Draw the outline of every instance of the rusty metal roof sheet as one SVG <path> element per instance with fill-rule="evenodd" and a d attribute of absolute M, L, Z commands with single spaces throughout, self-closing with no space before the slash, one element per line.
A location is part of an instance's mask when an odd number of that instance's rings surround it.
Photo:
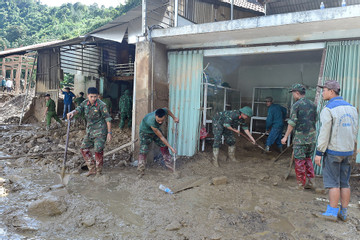
<path fill-rule="evenodd" d="M 321 2 L 324 2 L 325 8 L 341 7 L 342 0 L 258 0 L 259 3 L 264 4 L 264 2 L 266 2 L 267 10 L 267 14 L 269 15 L 273 14 L 277 14 L 293 12 L 297 12 L 313 10 L 320 9 L 320 6 Z M 360 4 L 360 0 L 346 0 L 346 2 L 347 6 Z"/>
<path fill-rule="evenodd" d="M 1 58 L 13 55 L 22 55 L 30 52 L 39 50 L 51 47 L 56 47 L 60 46 L 76 44 L 79 43 L 85 39 L 82 37 L 77 37 L 79 38 L 75 38 L 67 40 L 59 40 L 51 41 L 43 43 L 32 45 L 16 48 L 12 49 L 8 49 L 0 52 L 0 58 Z"/>

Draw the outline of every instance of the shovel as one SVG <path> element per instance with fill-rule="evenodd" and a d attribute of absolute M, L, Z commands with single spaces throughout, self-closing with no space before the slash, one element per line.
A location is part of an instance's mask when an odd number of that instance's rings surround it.
<path fill-rule="evenodd" d="M 281 152 L 277 157 L 273 159 L 273 163 L 274 163 L 279 160 L 282 155 L 289 149 L 294 145 L 292 143 L 291 145 Z"/>
<path fill-rule="evenodd" d="M 260 137 L 259 137 L 255 140 L 256 142 L 264 137 L 268 132 L 263 133 Z"/>
<path fill-rule="evenodd" d="M 175 134 L 174 145 L 175 150 L 177 146 L 177 137 L 178 127 L 178 123 L 175 123 Z M 173 159 L 174 163 L 173 170 L 174 174 L 177 175 L 176 170 L 176 153 L 173 154 Z"/>
<path fill-rule="evenodd" d="M 252 143 L 254 143 L 248 138 L 249 137 L 244 134 L 240 132 L 239 135 L 243 136 L 246 140 Z M 254 145 L 259 148 L 263 150 L 264 151 L 266 150 L 257 143 L 256 144 L 256 140 Z"/>
<path fill-rule="evenodd" d="M 71 119 L 68 119 L 67 130 L 66 140 L 65 149 L 64 158 L 60 174 L 61 182 L 62 184 L 67 185 L 67 184 L 69 180 L 70 175 L 69 174 L 65 174 L 65 167 L 67 159 L 67 154 L 69 139 L 69 135 L 70 129 Z"/>

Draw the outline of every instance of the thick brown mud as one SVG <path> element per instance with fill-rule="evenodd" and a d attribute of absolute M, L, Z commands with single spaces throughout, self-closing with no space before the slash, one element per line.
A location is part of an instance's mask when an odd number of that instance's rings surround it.
<path fill-rule="evenodd" d="M 145 175 L 142 179 L 137 178 L 136 168 L 130 165 L 131 154 L 128 149 L 105 158 L 104 173 L 101 177 L 84 177 L 83 161 L 79 154 L 68 154 L 67 172 L 71 173 L 70 180 L 66 187 L 59 186 L 60 180 L 58 174 L 63 156 L 62 152 L 49 155 L 41 155 L 41 153 L 59 151 L 58 144 L 64 144 L 65 134 L 65 127 L 59 128 L 55 127 L 49 132 L 44 131 L 44 127 L 39 125 L 28 125 L 20 127 L 13 125 L 2 125 L 0 135 L 1 155 L 39 154 L 38 157 L 0 160 L 0 239 L 359 239 L 360 223 L 359 196 L 359 178 L 355 177 L 351 179 L 353 190 L 348 222 L 329 222 L 315 218 L 312 214 L 324 211 L 327 203 L 316 199 L 327 199 L 327 195 L 310 190 L 297 191 L 294 170 L 287 181 L 283 180 L 288 170 L 289 154 L 284 156 L 274 164 L 272 158 L 278 154 L 274 151 L 268 155 L 263 154 L 256 148 L 242 139 L 238 139 L 236 164 L 226 160 L 227 148 L 223 147 L 220 152 L 220 168 L 216 168 L 211 165 L 211 156 L 210 147 L 203 153 L 199 153 L 190 158 L 179 158 L 177 168 L 181 175 L 178 179 L 158 162 L 149 161 Z M 130 141 L 130 131 L 121 132 L 114 126 L 113 134 L 114 138 L 105 151 L 113 149 Z M 70 147 L 78 150 L 84 130 L 71 128 Z M 171 195 L 159 190 L 159 185 L 162 184 L 172 189 L 180 189 L 195 182 L 195 187 Z M 214 177 L 226 177 L 228 183 L 216 185 L 211 184 Z M 322 188 L 322 179 L 318 176 L 316 183 L 318 188 Z"/>

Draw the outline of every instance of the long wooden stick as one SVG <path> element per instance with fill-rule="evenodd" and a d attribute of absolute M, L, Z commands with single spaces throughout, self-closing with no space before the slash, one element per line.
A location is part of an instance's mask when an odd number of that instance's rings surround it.
<path fill-rule="evenodd" d="M 43 155 L 47 155 L 58 154 L 63 153 L 63 151 L 56 151 L 54 152 L 47 152 L 32 154 L 23 155 L 11 156 L 0 157 L 0 160 L 16 159 L 24 157 L 38 157 Z M 127 147 L 136 142 L 139 139 L 135 139 L 135 140 L 119 147 L 110 151 L 110 152 L 105 153 L 104 156 L 107 156 L 121 150 L 122 149 Z M 66 149 L 70 152 L 71 152 L 76 154 L 80 152 L 70 148 Z M 57 146 L 64 149 L 65 147 L 66 146 L 60 144 Z"/>
<path fill-rule="evenodd" d="M 64 157 L 61 170 L 60 174 L 61 178 L 61 182 L 64 184 L 65 171 L 65 167 L 67 159 L 67 155 L 69 139 L 69 135 L 71 122 L 71 119 L 68 119 L 67 129 L 66 142 L 65 148 Z"/>
<path fill-rule="evenodd" d="M 77 154 L 80 152 L 78 151 L 77 151 L 74 149 L 68 147 L 67 150 L 69 152 L 73 152 L 71 153 Z M 58 144 L 58 148 L 59 147 L 63 149 L 65 149 L 65 145 Z"/>
<path fill-rule="evenodd" d="M 245 138 L 247 140 L 252 143 L 253 143 L 246 135 L 240 132 L 239 134 Z M 254 145 L 263 150 L 264 152 L 265 150 L 265 149 L 259 145 L 259 144 L 255 142 L 255 144 Z"/>
<path fill-rule="evenodd" d="M 138 141 L 138 139 L 135 139 L 135 140 L 121 146 L 110 151 L 105 153 L 104 156 L 104 157 L 110 155 L 119 151 L 122 149 L 130 146 L 134 143 Z M 68 151 L 69 151 L 76 154 L 80 152 L 73 149 L 69 148 L 68 147 Z M 60 144 L 57 146 L 64 149 L 65 147 L 66 146 Z"/>
<path fill-rule="evenodd" d="M 256 139 L 255 140 L 256 142 L 265 136 L 267 132 L 264 133 L 259 137 Z"/>
<path fill-rule="evenodd" d="M 122 149 L 130 146 L 137 141 L 139 140 L 137 139 L 135 139 L 135 140 L 121 146 L 110 151 L 105 153 L 104 156 L 104 157 L 110 155 L 119 151 Z"/>
<path fill-rule="evenodd" d="M 49 152 L 39 153 L 33 154 L 21 155 L 4 157 L 0 157 L 0 160 L 15 159 L 16 159 L 24 157 L 38 157 L 42 155 L 49 155 L 63 153 L 62 151 L 59 151 L 55 152 Z"/>
<path fill-rule="evenodd" d="M 177 144 L 177 135 L 178 127 L 178 123 L 175 123 L 175 132 L 174 137 L 175 135 L 174 142 L 174 147 L 176 150 Z M 173 158 L 174 161 L 173 166 L 173 171 L 175 174 L 176 170 L 176 153 L 174 153 Z"/>
<path fill-rule="evenodd" d="M 274 159 L 273 163 L 274 163 L 279 160 L 279 159 L 287 150 L 293 146 L 293 144 L 292 144 L 284 150 Z"/>

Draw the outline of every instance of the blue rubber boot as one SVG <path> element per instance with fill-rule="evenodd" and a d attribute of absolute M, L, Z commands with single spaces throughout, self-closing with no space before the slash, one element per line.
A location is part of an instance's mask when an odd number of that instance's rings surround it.
<path fill-rule="evenodd" d="M 343 221 L 346 222 L 348 220 L 347 215 L 347 208 L 342 208 L 344 207 L 340 206 L 340 211 L 338 213 L 338 218 Z"/>
<path fill-rule="evenodd" d="M 327 208 L 326 212 L 321 214 L 317 215 L 319 217 L 327 220 L 334 221 L 336 222 L 338 217 L 339 208 L 334 208 L 329 205 L 327 205 Z"/>

